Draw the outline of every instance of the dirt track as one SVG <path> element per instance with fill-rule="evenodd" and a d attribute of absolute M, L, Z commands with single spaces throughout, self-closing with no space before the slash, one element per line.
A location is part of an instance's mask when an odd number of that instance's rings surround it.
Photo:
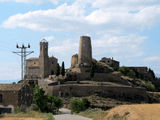
<path fill-rule="evenodd" d="M 108 113 L 106 117 L 107 118 L 123 117 L 124 118 L 127 120 L 160 120 L 160 104 L 142 104 L 138 105 L 124 105 L 116 107 L 108 111 Z"/>

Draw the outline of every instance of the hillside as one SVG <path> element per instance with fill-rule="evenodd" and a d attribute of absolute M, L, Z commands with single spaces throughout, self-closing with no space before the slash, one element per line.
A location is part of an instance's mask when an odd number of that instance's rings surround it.
<path fill-rule="evenodd" d="M 108 113 L 106 117 L 106 118 L 110 118 L 112 120 L 111 118 L 115 118 L 117 117 L 124 118 L 126 120 L 159 120 L 160 118 L 160 113 L 159 115 L 160 108 L 160 104 L 142 104 L 138 105 L 122 105 L 114 108 L 108 111 Z"/>

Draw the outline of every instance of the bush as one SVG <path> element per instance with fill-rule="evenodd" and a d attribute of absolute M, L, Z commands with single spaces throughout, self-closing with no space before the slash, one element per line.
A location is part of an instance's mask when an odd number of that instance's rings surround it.
<path fill-rule="evenodd" d="M 155 91 L 156 89 L 154 85 L 153 85 L 151 81 L 147 81 L 146 83 L 145 81 L 145 84 L 147 88 L 147 90 L 151 91 Z"/>
<path fill-rule="evenodd" d="M 39 107 L 35 104 L 32 104 L 31 106 L 31 110 L 35 111 L 39 111 Z"/>
<path fill-rule="evenodd" d="M 15 109 L 14 107 L 14 113 L 16 113 L 16 114 L 21 112 L 21 111 L 20 107 L 16 107 Z"/>
<path fill-rule="evenodd" d="M 82 101 L 82 103 L 85 111 L 87 109 L 90 107 L 90 103 L 87 98 L 83 98 Z"/>
<path fill-rule="evenodd" d="M 123 68 L 122 66 L 119 70 L 123 75 L 128 76 L 132 78 L 136 78 L 136 75 L 135 71 L 132 70 L 128 68 L 123 66 Z"/>
<path fill-rule="evenodd" d="M 81 100 L 79 99 L 75 99 L 71 101 L 71 111 L 77 113 L 78 113 L 87 109 L 90 107 L 90 101 L 89 103 L 88 99 L 85 98 Z"/>
<path fill-rule="evenodd" d="M 120 67 L 119 70 L 122 74 L 127 75 L 129 71 L 129 69 L 123 66 L 124 67 Z"/>
<path fill-rule="evenodd" d="M 63 100 L 60 98 L 59 98 L 52 96 L 45 95 L 45 93 L 43 89 L 38 87 L 39 86 L 35 86 L 34 91 L 34 95 L 33 100 L 36 107 L 39 107 L 35 109 L 42 111 L 40 112 L 45 112 L 50 113 L 48 112 L 52 113 L 56 113 L 54 112 L 58 109 L 59 111 L 59 108 L 63 107 Z"/>

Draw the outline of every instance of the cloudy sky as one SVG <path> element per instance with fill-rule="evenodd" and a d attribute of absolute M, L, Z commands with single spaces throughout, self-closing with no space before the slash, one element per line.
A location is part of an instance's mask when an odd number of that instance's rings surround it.
<path fill-rule="evenodd" d="M 58 57 L 60 65 L 63 60 L 64 61 L 67 69 L 70 65 L 71 56 L 78 52 L 79 36 L 86 35 L 91 36 L 92 41 L 93 57 L 97 59 L 104 57 L 112 57 L 117 60 L 120 61 L 121 65 L 134 66 L 147 66 L 153 69 L 156 74 L 160 74 L 160 0 L 0 0 L 0 63 L 0 82 L 20 79 L 20 57 L 12 53 L 12 51 L 17 51 L 16 46 L 17 42 L 20 46 L 23 42 L 26 46 L 30 42 L 31 48 L 27 50 L 33 50 L 35 53 L 28 57 L 39 57 L 39 42 L 45 37 L 49 42 L 49 55 Z"/>

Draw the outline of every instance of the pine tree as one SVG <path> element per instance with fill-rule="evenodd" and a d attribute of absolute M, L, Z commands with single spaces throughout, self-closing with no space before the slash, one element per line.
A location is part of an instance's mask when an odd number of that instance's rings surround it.
<path fill-rule="evenodd" d="M 56 76 L 59 76 L 60 74 L 60 67 L 58 63 L 57 64 Z"/>
<path fill-rule="evenodd" d="M 65 74 L 65 68 L 64 61 L 62 62 L 61 75 L 64 76 Z"/>

